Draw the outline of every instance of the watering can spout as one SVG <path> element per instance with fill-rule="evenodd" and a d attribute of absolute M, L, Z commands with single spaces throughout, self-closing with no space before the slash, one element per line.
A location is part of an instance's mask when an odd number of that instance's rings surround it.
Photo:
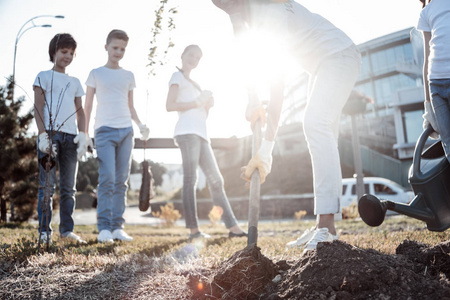
<path fill-rule="evenodd" d="M 367 225 L 375 227 L 381 225 L 383 222 L 388 209 L 410 217 L 418 219 L 427 222 L 427 223 L 435 221 L 435 216 L 432 212 L 426 205 L 423 195 L 420 193 L 415 196 L 412 202 L 408 205 L 387 200 L 379 200 L 376 196 L 368 194 L 364 195 L 358 202 L 358 207 L 359 213 L 362 219 Z"/>
<path fill-rule="evenodd" d="M 409 205 L 403 204 L 402 203 L 390 202 L 394 205 L 388 209 L 392 210 L 410 217 L 418 219 L 427 223 L 435 221 L 435 216 L 430 209 L 426 205 L 424 197 L 422 193 L 418 193 Z"/>

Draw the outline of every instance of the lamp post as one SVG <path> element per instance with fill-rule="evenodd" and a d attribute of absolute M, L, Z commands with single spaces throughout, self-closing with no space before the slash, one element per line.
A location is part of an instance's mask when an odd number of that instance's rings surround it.
<path fill-rule="evenodd" d="M 40 15 L 32 18 L 25 22 L 19 30 L 16 37 L 15 42 L 14 54 L 13 63 L 13 72 L 11 81 L 12 83 L 11 98 L 11 102 L 14 103 L 15 85 L 16 85 L 15 78 L 15 67 L 17 50 L 17 46 L 20 39 L 24 33 L 33 28 L 39 27 L 48 28 L 53 26 L 49 24 L 44 24 L 42 25 L 33 23 L 36 18 L 49 17 L 61 19 L 65 17 L 61 15 Z M 4 199 L 1 199 L 0 204 L 1 215 L 0 219 L 6 221 L 6 216 L 4 216 L 4 211 L 6 214 L 6 204 Z M 11 214 L 11 218 L 14 218 L 14 202 L 11 202 L 11 208 L 10 206 Z M 29 27 L 25 28 L 26 25 L 30 23 L 31 21 L 31 25 Z"/>
<path fill-rule="evenodd" d="M 373 103 L 373 99 L 366 95 L 356 90 L 353 90 L 342 111 L 345 114 L 351 116 L 352 132 L 352 141 L 353 153 L 355 172 L 354 176 L 356 179 L 356 186 L 357 202 L 364 195 L 365 191 L 363 177 L 364 179 L 363 171 L 359 138 L 357 127 L 356 115 L 361 114 L 365 112 L 367 103 Z"/>
<path fill-rule="evenodd" d="M 44 24 L 42 25 L 33 23 L 35 19 L 45 17 L 49 17 L 61 19 L 65 18 L 64 16 L 60 15 L 39 15 L 41 16 L 36 16 L 30 19 L 21 26 L 23 27 L 20 28 L 16 37 L 15 44 L 13 63 L 13 67 L 12 82 L 13 83 L 12 90 L 12 102 L 14 102 L 15 79 L 15 68 L 17 49 L 18 42 L 25 32 L 33 28 L 39 27 L 48 28 L 53 26 L 49 24 Z M 30 23 L 30 21 L 32 25 L 28 27 L 23 30 L 26 25 Z"/>

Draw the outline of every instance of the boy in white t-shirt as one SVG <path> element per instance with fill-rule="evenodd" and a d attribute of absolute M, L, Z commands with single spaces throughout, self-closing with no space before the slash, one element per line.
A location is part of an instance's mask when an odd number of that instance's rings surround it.
<path fill-rule="evenodd" d="M 108 60 L 106 65 L 92 70 L 86 82 L 87 87 L 85 108 L 86 116 L 86 128 L 88 129 L 95 94 L 97 99 L 97 105 L 95 119 L 95 140 L 99 170 L 97 213 L 98 241 L 104 243 L 113 243 L 114 239 L 128 241 L 133 239 L 123 230 L 125 221 L 123 217 L 126 205 L 126 192 L 128 187 L 127 183 L 131 164 L 131 153 L 134 146 L 132 120 L 138 125 L 143 139 L 148 139 L 149 131 L 146 125 L 140 122 L 133 103 L 133 90 L 135 86 L 135 80 L 132 72 L 122 69 L 119 65 L 119 61 L 123 58 L 129 38 L 123 30 L 112 30 L 108 35 L 105 48 L 108 53 Z"/>
<path fill-rule="evenodd" d="M 66 67 L 72 62 L 77 45 L 71 34 L 57 34 L 51 41 L 49 47 L 50 61 L 54 63 L 53 68 L 47 71 L 43 71 L 38 74 L 33 85 L 35 101 L 35 118 L 39 133 L 38 142 L 38 161 L 48 162 L 48 156 L 52 156 L 49 160 L 58 163 L 60 178 L 60 222 L 59 229 L 61 237 L 85 243 L 80 237 L 73 233 L 74 223 L 72 216 L 75 205 L 75 183 L 78 161 L 86 153 L 88 136 L 85 130 L 85 117 L 81 97 L 85 94 L 78 79 L 65 74 Z M 44 242 L 50 241 L 52 233 L 51 223 L 52 211 L 52 198 L 54 191 L 56 179 L 56 167 L 54 166 L 48 171 L 39 163 L 39 181 L 38 208 L 40 239 Z M 44 207 L 44 198 L 46 189 L 49 193 L 49 200 L 46 207 Z"/>
<path fill-rule="evenodd" d="M 424 105 L 425 111 L 423 125 L 424 129 L 431 125 L 435 132 L 431 134 L 431 138 L 436 138 L 440 135 L 442 143 L 447 158 L 450 162 L 450 60 L 450 1 L 446 0 L 421 0 L 423 6 L 418 23 L 417 29 L 423 31 L 424 47 L 424 62 L 423 75 L 425 91 L 425 100 Z"/>
<path fill-rule="evenodd" d="M 295 1 L 285 0 L 269 0 L 265 1 L 249 0 L 212 0 L 213 3 L 229 15 L 236 34 L 259 32 L 265 39 L 267 43 L 274 44 L 281 50 L 277 53 L 268 53 L 263 65 L 280 62 L 280 57 L 289 53 L 310 76 L 307 104 L 304 113 L 303 127 L 311 158 L 313 170 L 315 215 L 317 215 L 317 222 L 315 227 L 305 232 L 298 240 L 287 243 L 289 247 L 305 247 L 305 251 L 315 249 L 318 243 L 338 239 L 333 217 L 341 212 L 340 201 L 342 194 L 342 176 L 337 142 L 341 111 L 351 92 L 360 69 L 361 59 L 359 51 L 351 40 L 346 34 L 320 15 L 313 13 Z M 253 172 L 258 168 L 262 184 L 271 169 L 273 147 L 280 117 L 284 94 L 283 76 L 278 76 L 276 81 L 272 82 L 270 101 L 268 107 L 267 127 L 261 147 L 258 152 L 243 169 L 242 177 L 249 181 Z M 247 117 L 252 121 L 256 119 L 255 114 L 265 111 L 258 108 L 248 112 Z M 261 72 L 269 70 L 262 68 Z"/>

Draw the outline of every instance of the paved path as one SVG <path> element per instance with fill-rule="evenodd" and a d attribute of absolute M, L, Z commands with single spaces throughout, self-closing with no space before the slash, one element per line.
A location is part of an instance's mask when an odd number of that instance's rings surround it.
<path fill-rule="evenodd" d="M 153 217 L 149 211 L 145 212 L 141 212 L 138 206 L 130 206 L 126 208 L 124 215 L 125 220 L 125 224 L 132 225 L 140 225 L 159 226 L 164 222 L 158 218 Z M 97 224 L 96 209 L 92 208 L 92 209 L 75 210 L 73 214 L 74 221 L 75 225 L 93 225 Z M 52 220 L 52 224 L 59 224 L 59 210 L 53 216 Z M 185 222 L 183 218 L 174 223 L 179 226 L 185 226 Z M 209 220 L 199 220 L 199 224 L 205 224 L 209 223 Z M 37 224 L 37 220 L 33 220 L 29 222 Z"/>

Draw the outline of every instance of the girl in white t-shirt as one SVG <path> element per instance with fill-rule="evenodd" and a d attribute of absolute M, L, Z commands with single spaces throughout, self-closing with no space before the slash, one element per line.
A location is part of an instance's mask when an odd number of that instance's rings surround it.
<path fill-rule="evenodd" d="M 214 4 L 229 15 L 236 35 L 258 33 L 266 38 L 267 43 L 273 44 L 289 53 L 310 76 L 307 104 L 304 113 L 303 127 L 312 162 L 314 185 L 315 213 L 317 217 L 317 223 L 315 227 L 307 231 L 298 239 L 287 244 L 288 246 L 305 247 L 305 251 L 315 249 L 319 242 L 330 241 L 338 238 L 334 223 L 334 215 L 340 213 L 341 208 L 340 201 L 342 194 L 342 178 L 337 140 L 341 111 L 351 92 L 360 69 L 361 59 L 359 51 L 348 36 L 323 17 L 310 11 L 295 1 L 283 0 L 268 0 L 264 1 L 250 0 L 211 0 Z M 272 151 L 280 117 L 284 94 L 284 83 L 281 75 L 272 83 L 270 101 L 268 107 L 268 120 L 267 127 L 260 150 L 243 169 L 243 178 L 249 181 L 253 172 L 258 168 L 262 184 L 271 170 L 272 158 Z M 267 54 L 264 66 L 269 62 L 277 63 L 282 52 Z M 262 110 L 257 108 L 253 114 L 247 110 L 248 119 L 255 121 L 255 114 L 260 114 Z"/>
<path fill-rule="evenodd" d="M 431 138 L 436 138 L 440 135 L 447 159 L 450 161 L 450 60 L 450 2 L 447 0 L 421 0 L 423 6 L 418 23 L 417 29 L 423 31 L 424 47 L 424 62 L 423 75 L 425 91 L 425 100 L 424 105 L 425 111 L 423 125 L 424 129 L 431 125 L 435 133 L 431 134 Z"/>
<path fill-rule="evenodd" d="M 209 109 L 213 106 L 213 99 L 211 91 L 201 89 L 198 84 L 190 79 L 190 73 L 198 64 L 202 56 L 202 52 L 198 45 L 191 45 L 186 47 L 181 57 L 183 67 L 173 74 L 169 82 L 169 90 L 166 105 L 167 112 L 177 111 L 179 116 L 175 129 L 174 138 L 181 151 L 183 170 L 183 187 L 182 194 L 186 227 L 190 229 L 189 239 L 200 238 L 207 238 L 211 236 L 199 231 L 197 215 L 196 200 L 197 168 L 200 167 L 205 174 L 214 203 L 223 209 L 222 219 L 229 230 L 229 237 L 247 236 L 238 225 L 224 190 L 224 182 L 213 153 L 207 133 L 206 124 Z"/>

